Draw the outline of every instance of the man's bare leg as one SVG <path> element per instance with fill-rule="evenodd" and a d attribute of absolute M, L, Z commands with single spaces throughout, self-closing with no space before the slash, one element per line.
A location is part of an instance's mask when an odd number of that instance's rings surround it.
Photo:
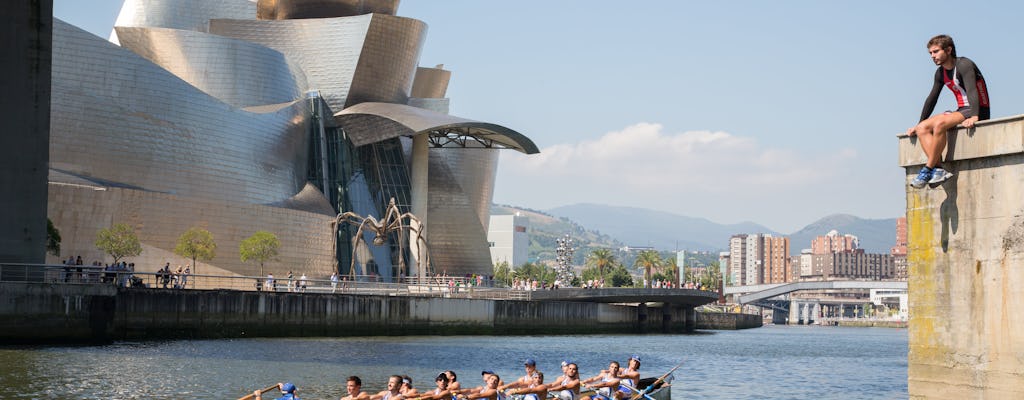
<path fill-rule="evenodd" d="M 960 112 L 952 112 L 933 116 L 919 123 L 914 130 L 921 142 L 922 149 L 928 158 L 926 166 L 929 168 L 934 168 L 940 164 L 942 160 L 942 154 L 945 149 L 947 142 L 947 131 L 966 119 Z"/>

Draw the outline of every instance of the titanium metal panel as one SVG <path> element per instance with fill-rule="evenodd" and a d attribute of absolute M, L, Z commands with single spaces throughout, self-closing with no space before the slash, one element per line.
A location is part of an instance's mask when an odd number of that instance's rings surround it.
<path fill-rule="evenodd" d="M 439 66 L 435 68 L 418 67 L 417 69 L 412 88 L 411 97 L 418 98 L 444 98 L 446 94 L 447 89 L 451 76 L 451 71 L 445 70 Z"/>
<path fill-rule="evenodd" d="M 335 114 L 335 120 L 347 130 L 354 145 L 360 146 L 400 136 L 411 136 L 415 134 L 450 129 L 458 129 L 465 132 L 467 136 L 476 136 L 483 137 L 527 154 L 534 154 L 539 152 L 535 144 L 527 137 L 513 130 L 499 125 L 474 121 L 402 104 L 382 103 L 362 103 L 345 109 Z"/>
<path fill-rule="evenodd" d="M 215 18 L 246 19 L 256 19 L 256 3 L 249 0 L 124 0 L 121 10 L 113 26 L 136 27 L 155 27 L 208 32 L 208 20 Z M 111 32 L 110 41 L 114 43 L 118 43 L 116 32 Z"/>
<path fill-rule="evenodd" d="M 218 99 L 236 107 L 284 103 L 303 98 L 308 85 L 301 69 L 293 65 L 278 51 L 249 42 L 200 32 L 162 28 L 115 27 L 121 46 L 132 51 L 165 69 L 197 88 Z"/>
<path fill-rule="evenodd" d="M 428 191 L 429 220 L 427 230 L 432 262 L 436 272 L 446 272 L 451 275 L 480 274 L 491 274 L 493 270 L 487 238 L 487 223 L 490 201 L 493 191 L 493 181 L 496 170 L 498 150 L 486 149 L 432 149 L 430 156 Z M 481 200 L 486 200 L 487 204 L 480 214 Z M 470 184 L 464 187 L 463 182 Z M 452 162 L 457 169 L 452 168 Z"/>
<path fill-rule="evenodd" d="M 259 263 L 240 261 L 239 243 L 261 229 L 275 234 L 282 243 L 277 259 L 266 262 L 264 274 L 270 272 L 283 277 L 290 268 L 298 277 L 303 273 L 314 279 L 327 279 L 335 268 L 331 223 L 335 216 L 269 206 L 205 199 L 132 189 L 83 184 L 65 184 L 52 181 L 49 186 L 48 214 L 62 234 L 62 253 L 64 257 L 81 255 L 87 264 L 97 261 L 109 263 L 110 258 L 97 249 L 94 243 L 97 231 L 114 223 L 125 223 L 134 228 L 143 248 L 142 254 L 127 261 L 135 263 L 137 272 L 154 272 L 168 262 L 174 267 L 192 262 L 173 253 L 178 237 L 192 226 L 200 226 L 211 232 L 217 245 L 216 256 L 209 262 L 199 262 L 198 274 L 259 276 Z M 61 262 L 56 256 L 48 256 L 47 262 Z M 57 176 L 54 181 L 64 180 Z"/>
<path fill-rule="evenodd" d="M 272 20 L 318 18 L 345 17 L 373 13 L 395 15 L 400 0 L 259 0 L 257 4 L 257 14 L 259 19 Z"/>
<path fill-rule="evenodd" d="M 367 14 L 361 16 L 318 19 L 260 21 L 218 19 L 210 21 L 210 33 L 253 42 L 278 50 L 303 69 L 311 89 L 319 90 L 327 103 L 334 112 L 356 103 L 369 101 L 407 103 L 426 29 L 425 23 L 413 19 L 377 14 Z"/>
<path fill-rule="evenodd" d="M 140 189 L 208 199 L 260 204 L 281 201 L 295 195 L 306 183 L 309 114 L 305 101 L 283 104 L 263 113 L 248 112 L 230 106 L 204 93 L 146 59 L 56 19 L 54 23 L 50 166 L 55 169 Z"/>

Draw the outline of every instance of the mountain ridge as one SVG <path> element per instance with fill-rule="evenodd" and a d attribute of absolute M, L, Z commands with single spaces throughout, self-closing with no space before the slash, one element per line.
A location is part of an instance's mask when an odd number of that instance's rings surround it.
<path fill-rule="evenodd" d="M 579 203 L 539 211 L 545 214 L 570 220 L 589 230 L 600 232 L 629 246 L 649 246 L 661 250 L 683 250 L 720 251 L 728 248 L 729 238 L 736 234 L 749 234 L 760 233 L 790 237 L 791 255 L 798 255 L 802 249 L 810 248 L 812 239 L 834 230 L 842 234 L 851 234 L 859 237 L 861 248 L 870 253 L 888 253 L 891 246 L 895 244 L 895 218 L 881 219 L 867 219 L 844 213 L 831 214 L 821 218 L 790 234 L 781 233 L 754 222 L 744 222 L 732 224 L 720 224 L 701 217 L 693 217 L 643 208 L 601 205 L 593 203 Z"/>

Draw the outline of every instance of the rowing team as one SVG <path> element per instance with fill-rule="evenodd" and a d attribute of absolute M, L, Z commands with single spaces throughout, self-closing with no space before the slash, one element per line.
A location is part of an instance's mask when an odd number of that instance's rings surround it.
<path fill-rule="evenodd" d="M 577 363 L 568 360 L 561 362 L 562 374 L 549 383 L 544 383 L 544 374 L 536 369 L 536 363 L 532 358 L 524 361 L 525 375 L 507 384 L 495 372 L 488 370 L 481 371 L 483 385 L 473 388 L 463 388 L 454 371 L 444 371 L 435 377 L 436 389 L 421 391 L 414 388 L 411 377 L 399 375 L 390 375 L 386 390 L 373 394 L 362 391 L 362 380 L 357 376 L 348 376 L 346 386 L 348 394 L 339 400 L 456 400 L 479 399 L 502 400 L 542 400 L 550 397 L 560 400 L 612 400 L 641 397 L 635 386 L 639 381 L 640 358 L 634 354 L 628 361 L 624 370 L 617 361 L 611 361 L 607 369 L 590 378 L 580 380 Z M 278 386 L 284 395 L 277 400 L 298 400 L 295 384 L 281 382 Z M 255 391 L 252 398 L 261 400 L 261 391 Z M 581 397 L 581 388 L 590 395 Z"/>

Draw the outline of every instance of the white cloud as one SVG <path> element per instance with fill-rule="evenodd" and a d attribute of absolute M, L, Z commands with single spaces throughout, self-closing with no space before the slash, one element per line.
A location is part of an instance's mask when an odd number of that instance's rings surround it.
<path fill-rule="evenodd" d="M 780 218 L 787 218 L 779 210 L 790 209 L 789 217 L 805 224 L 832 212 L 856 212 L 848 209 L 825 210 L 812 206 L 823 201 L 836 206 L 843 203 L 836 196 L 855 196 L 858 191 L 844 188 L 859 159 L 856 150 L 845 148 L 801 151 L 770 146 L 750 137 L 743 137 L 720 131 L 692 131 L 668 134 L 660 124 L 639 123 L 591 140 L 570 144 L 559 144 L 542 149 L 540 154 L 529 155 L 513 152 L 502 153 L 495 201 L 536 208 L 547 208 L 583 202 L 649 208 L 691 216 L 704 217 L 720 222 L 751 221 L 786 225 Z M 823 214 L 803 217 L 795 214 L 802 209 L 805 213 L 818 210 Z"/>

